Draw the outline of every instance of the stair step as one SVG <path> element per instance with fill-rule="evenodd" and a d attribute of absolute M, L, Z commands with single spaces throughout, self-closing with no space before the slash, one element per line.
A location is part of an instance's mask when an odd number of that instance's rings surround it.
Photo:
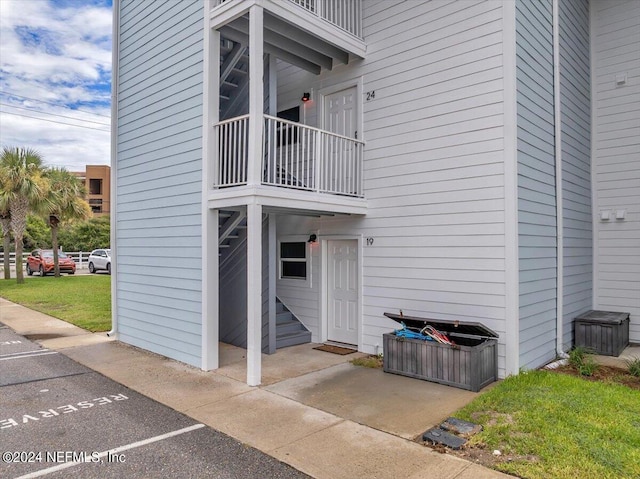
<path fill-rule="evenodd" d="M 299 331 L 294 333 L 290 333 L 280 336 L 276 337 L 276 349 L 292 346 L 300 344 L 305 344 L 311 342 L 311 331 Z"/>
<path fill-rule="evenodd" d="M 285 323 L 294 320 L 292 313 L 288 311 L 284 311 L 276 314 L 276 324 Z"/>
<path fill-rule="evenodd" d="M 303 331 L 305 330 L 301 323 L 297 320 L 293 319 L 286 322 L 281 322 L 276 324 L 276 334 L 278 338 L 281 335 L 298 331 Z"/>

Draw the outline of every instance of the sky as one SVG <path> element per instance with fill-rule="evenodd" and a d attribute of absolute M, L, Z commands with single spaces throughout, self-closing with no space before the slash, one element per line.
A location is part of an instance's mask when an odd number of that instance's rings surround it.
<path fill-rule="evenodd" d="M 84 171 L 86 165 L 102 165 L 110 163 L 110 118 L 112 7 L 112 0 L 0 0 L 0 146 L 5 147 L 31 147 L 40 153 L 46 165 L 66 168 L 70 171 Z"/>

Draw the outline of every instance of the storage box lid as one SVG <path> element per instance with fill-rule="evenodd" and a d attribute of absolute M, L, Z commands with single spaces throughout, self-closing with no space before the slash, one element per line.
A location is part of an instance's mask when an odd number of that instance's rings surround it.
<path fill-rule="evenodd" d="M 442 320 L 434 320 L 427 318 L 416 317 L 384 312 L 385 316 L 399 323 L 402 322 L 409 327 L 421 329 L 426 325 L 430 325 L 442 332 L 449 333 L 456 333 L 471 336 L 499 338 L 497 333 L 478 322 L 474 322 Z"/>
<path fill-rule="evenodd" d="M 576 317 L 575 320 L 584 322 L 595 323 L 620 324 L 624 321 L 628 319 L 630 314 L 627 312 L 616 312 L 593 310 L 591 310 Z"/>

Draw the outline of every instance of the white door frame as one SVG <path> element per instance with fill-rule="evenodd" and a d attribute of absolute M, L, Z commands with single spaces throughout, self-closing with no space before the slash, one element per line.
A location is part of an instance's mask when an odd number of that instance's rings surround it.
<path fill-rule="evenodd" d="M 325 97 L 349 88 L 356 87 L 356 128 L 358 140 L 364 141 L 363 132 L 363 78 L 359 77 L 332 85 L 318 90 L 318 124 L 320 129 L 326 130 L 325 117 Z"/>
<path fill-rule="evenodd" d="M 363 293 L 363 235 L 328 235 L 320 237 L 321 245 L 321 262 L 320 273 L 321 277 L 320 286 L 320 342 L 326 342 L 328 338 L 328 263 L 329 257 L 328 242 L 332 240 L 355 240 L 357 243 L 358 269 L 357 267 L 358 287 L 358 308 L 357 319 L 358 335 L 357 346 L 359 351 L 362 350 L 363 340 L 363 315 L 362 311 Z"/>

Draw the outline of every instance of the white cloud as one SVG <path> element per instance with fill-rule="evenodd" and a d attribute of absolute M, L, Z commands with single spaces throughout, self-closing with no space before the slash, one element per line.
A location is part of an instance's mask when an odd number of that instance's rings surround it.
<path fill-rule="evenodd" d="M 0 0 L 0 143 L 4 146 L 26 146 L 38 149 L 48 165 L 63 166 L 72 171 L 83 170 L 85 164 L 108 164 L 110 160 L 110 128 L 111 25 L 112 19 L 111 6 L 102 0 L 77 0 L 69 3 L 64 0 Z"/>

